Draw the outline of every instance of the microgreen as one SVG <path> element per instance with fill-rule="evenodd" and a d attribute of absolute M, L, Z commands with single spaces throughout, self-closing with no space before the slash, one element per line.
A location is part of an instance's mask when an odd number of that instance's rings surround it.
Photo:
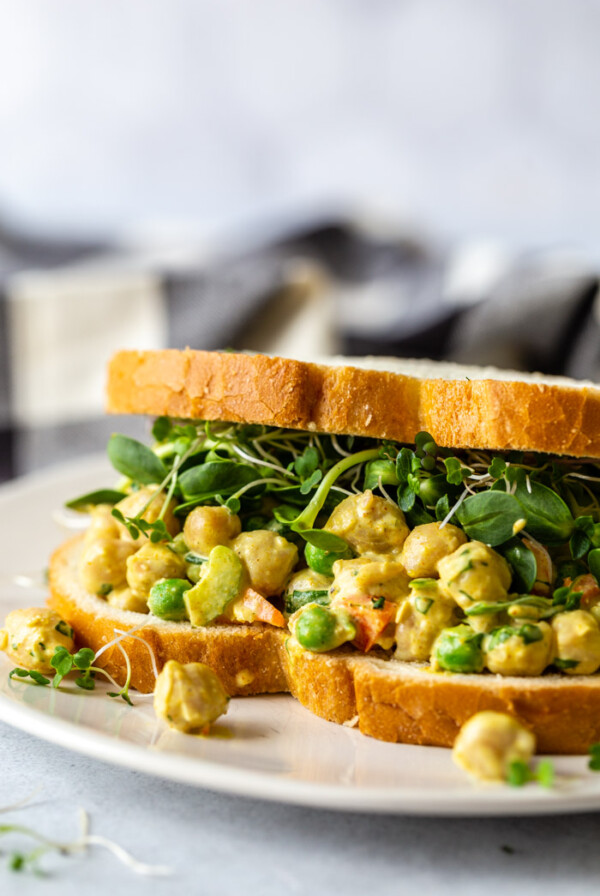
<path fill-rule="evenodd" d="M 546 759 L 539 762 L 535 768 L 531 769 L 528 763 L 522 760 L 515 760 L 510 763 L 507 772 L 506 780 L 509 785 L 515 787 L 521 787 L 530 782 L 536 782 L 541 786 L 547 788 L 553 788 L 555 781 L 555 769 L 551 760 Z"/>
<path fill-rule="evenodd" d="M 513 535 L 513 525 L 523 517 L 523 511 L 515 496 L 502 491 L 487 491 L 468 497 L 456 512 L 456 516 L 468 536 L 475 540 L 481 541 L 492 546 L 497 546 L 509 540 Z"/>
<path fill-rule="evenodd" d="M 535 583 L 537 575 L 537 563 L 534 553 L 519 538 L 515 537 L 499 547 L 499 551 L 507 560 L 513 571 L 513 588 L 522 593 L 529 593 L 533 587 Z"/>
<path fill-rule="evenodd" d="M 302 512 L 294 521 L 290 527 L 303 536 L 304 530 L 311 530 L 330 490 L 340 475 L 353 467 L 375 459 L 379 456 L 379 448 L 361 451 L 343 458 L 327 471 L 320 483 L 316 492 Z"/>
<path fill-rule="evenodd" d="M 320 589 L 295 590 L 291 593 L 284 594 L 284 607 L 286 615 L 290 615 L 308 603 L 315 603 L 326 606 L 330 601 L 329 591 Z"/>
<path fill-rule="evenodd" d="M 101 835 L 89 833 L 89 821 L 87 813 L 80 809 L 81 831 L 79 837 L 70 842 L 54 840 L 31 827 L 20 824 L 10 823 L 0 824 L 0 836 L 14 835 L 27 838 L 39 844 L 30 851 L 14 850 L 8 854 L 8 867 L 11 871 L 20 873 L 29 871 L 38 876 L 44 876 L 45 872 L 38 862 L 45 855 L 53 852 L 65 856 L 86 851 L 89 846 L 104 847 L 133 872 L 145 876 L 166 876 L 172 873 L 169 867 L 157 865 L 153 866 L 138 861 L 119 844 Z"/>
<path fill-rule="evenodd" d="M 463 480 L 463 466 L 457 458 L 453 457 L 449 457 L 444 460 L 444 466 L 445 464 L 447 482 L 454 485 L 460 485 Z"/>
<path fill-rule="evenodd" d="M 552 606 L 567 610 L 574 610 L 579 609 L 581 599 L 583 595 L 583 592 L 573 590 L 572 585 L 558 587 L 553 591 L 552 602 Z"/>
<path fill-rule="evenodd" d="M 82 495 L 68 501 L 65 505 L 67 508 L 80 511 L 87 511 L 91 507 L 100 504 L 114 505 L 126 497 L 126 493 L 113 489 L 99 489 Z"/>
<path fill-rule="evenodd" d="M 293 462 L 294 469 L 297 474 L 303 481 L 313 475 L 318 469 L 320 458 L 318 450 L 313 446 L 307 446 L 304 450 Z"/>
<path fill-rule="evenodd" d="M 600 743 L 595 743 L 590 746 L 588 751 L 590 755 L 590 758 L 588 764 L 588 768 L 593 771 L 600 771 Z"/>
<path fill-rule="evenodd" d="M 345 540 L 335 534 L 322 529 L 306 529 L 301 532 L 303 538 L 307 542 L 320 550 L 336 554 L 342 554 L 348 550 L 349 546 Z"/>
<path fill-rule="evenodd" d="M 84 690 L 95 690 L 95 677 L 99 674 L 112 680 L 106 671 L 100 667 L 92 665 L 96 655 L 91 648 L 81 648 L 72 654 L 64 646 L 57 646 L 49 663 L 55 672 L 51 682 L 53 688 L 58 688 L 65 677 L 72 672 L 82 673 L 75 678 L 75 685 Z M 50 684 L 50 679 L 36 671 L 19 668 L 15 668 L 9 674 L 9 678 L 30 679 L 34 684 L 44 686 Z M 130 705 L 132 705 L 129 693 L 131 674 L 130 664 L 127 662 L 128 675 L 124 686 L 117 692 L 108 692 L 108 696 L 121 698 Z"/>
<path fill-rule="evenodd" d="M 596 548 L 590 551 L 587 558 L 590 572 L 596 579 L 596 580 L 600 581 L 600 548 Z"/>
<path fill-rule="evenodd" d="M 542 611 L 549 611 L 552 607 L 552 601 L 547 598 L 527 594 L 510 599 L 509 601 L 489 602 L 476 602 L 465 610 L 466 616 L 478 616 L 497 613 L 515 606 L 533 607 Z"/>
<path fill-rule="evenodd" d="M 389 459 L 382 458 L 370 462 L 365 465 L 365 473 L 363 485 L 364 489 L 377 489 L 382 484 L 396 486 L 400 483 L 396 471 L 396 463 Z"/>
<path fill-rule="evenodd" d="M 549 460 L 542 455 L 526 455 L 519 451 L 502 455 L 480 450 L 455 451 L 439 448 L 430 433 L 417 433 L 413 448 L 388 441 L 372 442 L 354 439 L 248 424 L 178 421 L 161 416 L 153 426 L 154 447 L 150 449 L 125 436 L 112 436 L 108 454 L 116 469 L 128 478 L 127 489 L 152 484 L 157 488 L 135 517 L 126 517 L 115 507 L 113 514 L 135 538 L 145 534 L 151 542 L 171 543 L 163 518 L 172 498 L 177 516 L 183 518 L 198 504 L 220 504 L 242 517 L 244 530 L 258 527 L 252 520 L 261 517 L 260 528 L 271 528 L 291 540 L 310 540 L 309 534 L 318 531 L 320 513 L 329 512 L 347 495 L 366 489 L 378 490 L 387 499 L 396 499 L 410 526 L 437 521 L 461 526 L 469 537 L 499 549 L 513 570 L 513 589 L 522 594 L 533 588 L 537 574 L 535 555 L 517 535 L 522 531 L 546 545 L 570 545 L 572 559 L 582 564 L 581 572 L 600 576 L 600 477 L 597 465 L 574 459 Z M 118 503 L 126 493 L 108 489 L 76 498 L 71 504 L 83 510 L 97 502 Z M 144 519 L 146 509 L 162 491 L 165 500 L 157 520 L 151 523 Z M 284 516 L 278 512 L 283 504 L 287 509 Z"/>
<path fill-rule="evenodd" d="M 157 484 L 162 482 L 167 475 L 167 471 L 163 463 L 152 450 L 140 442 L 132 438 L 114 433 L 109 440 L 107 448 L 108 457 L 114 468 L 120 473 L 133 481 L 144 484 Z"/>
<path fill-rule="evenodd" d="M 566 503 L 551 489 L 535 481 L 531 481 L 528 488 L 525 483 L 518 483 L 515 493 L 515 497 L 525 512 L 524 515 L 527 520 L 527 531 L 537 539 L 547 545 L 561 544 L 569 540 L 574 528 L 574 522 L 573 517 Z"/>
<path fill-rule="evenodd" d="M 171 432 L 172 426 L 170 418 L 166 416 L 161 416 L 156 419 L 152 427 L 152 437 L 158 442 L 162 442 L 166 440 Z"/>
<path fill-rule="evenodd" d="M 189 500 L 200 497 L 210 498 L 219 495 L 227 496 L 231 495 L 241 488 L 252 483 L 260 484 L 261 476 L 257 476 L 257 471 L 253 466 L 229 460 L 215 460 L 195 466 L 183 472 L 179 477 L 179 484 L 184 498 Z"/>
<path fill-rule="evenodd" d="M 496 456 L 492 460 L 487 469 L 488 475 L 494 479 L 501 479 L 505 475 L 507 468 L 506 462 L 503 458 Z"/>
<path fill-rule="evenodd" d="M 50 680 L 41 673 L 34 670 L 29 670 L 21 668 L 13 668 L 9 674 L 9 678 L 13 679 L 15 677 L 23 679 L 29 678 L 37 685 L 44 686 L 49 684 Z"/>

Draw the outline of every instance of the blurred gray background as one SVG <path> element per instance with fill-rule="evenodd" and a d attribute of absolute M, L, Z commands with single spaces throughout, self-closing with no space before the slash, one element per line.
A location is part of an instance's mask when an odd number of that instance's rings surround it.
<path fill-rule="evenodd" d="M 313 214 L 315 209 L 369 205 L 443 237 L 492 237 L 518 244 L 574 244 L 596 257 L 600 234 L 598 158 L 600 131 L 598 114 L 600 3 L 588 0 L 178 0 L 1 0 L 0 107 L 0 210 L 23 225 L 92 233 L 192 234 L 205 239 L 250 224 L 253 228 Z"/>

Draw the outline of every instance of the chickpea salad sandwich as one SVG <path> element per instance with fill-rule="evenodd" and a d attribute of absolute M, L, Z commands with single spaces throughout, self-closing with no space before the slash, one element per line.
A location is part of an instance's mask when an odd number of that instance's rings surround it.
<path fill-rule="evenodd" d="M 223 683 L 215 701 L 224 708 L 228 696 L 289 691 L 314 713 L 335 722 L 357 724 L 362 732 L 387 741 L 452 746 L 463 723 L 481 710 L 509 713 L 534 734 L 541 752 L 585 752 L 600 735 L 600 389 L 590 384 L 468 368 L 377 359 L 311 364 L 267 356 L 187 351 L 119 352 L 109 366 L 108 410 L 155 416 L 150 445 L 116 434 L 108 442 L 108 456 L 119 477 L 112 485 L 70 500 L 66 506 L 89 514 L 89 527 L 57 550 L 50 563 L 50 606 L 59 622 L 32 645 L 26 618 L 7 623 L 3 647 L 19 665 L 45 672 L 58 646 L 69 656 L 74 642 L 91 656 L 76 668 L 89 675 L 91 659 L 118 683 L 152 693 L 159 669 L 172 669 L 169 687 L 183 687 L 175 665 L 206 663 Z M 117 634 L 131 631 L 125 652 Z"/>

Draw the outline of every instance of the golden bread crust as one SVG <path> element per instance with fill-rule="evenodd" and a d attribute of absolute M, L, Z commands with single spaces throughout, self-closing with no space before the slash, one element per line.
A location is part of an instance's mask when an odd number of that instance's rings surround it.
<path fill-rule="evenodd" d="M 574 382 L 569 385 L 514 380 L 421 378 L 397 372 L 344 365 L 330 366 L 274 357 L 224 352 L 187 351 L 121 351 L 112 358 L 108 369 L 107 411 L 250 423 L 412 442 L 418 430 L 427 430 L 441 446 L 457 448 L 485 448 L 493 450 L 527 450 L 575 456 L 600 457 L 600 388 Z"/>
<path fill-rule="evenodd" d="M 285 631 L 265 625 L 216 625 L 193 629 L 185 623 L 167 623 L 154 620 L 136 634 L 153 648 L 159 670 L 169 658 L 182 662 L 201 661 L 213 667 L 230 696 L 290 691 L 303 705 L 318 716 L 338 724 L 355 720 L 363 733 L 385 741 L 451 747 L 461 725 L 478 710 L 490 709 L 508 712 L 517 717 L 535 733 L 540 753 L 586 753 L 590 744 L 600 741 L 600 674 L 582 677 L 547 675 L 537 678 L 504 678 L 499 676 L 434 673 L 417 664 L 386 660 L 372 654 L 364 656 L 343 648 L 326 655 L 304 651 Z M 50 603 L 76 631 L 79 646 L 90 646 L 96 651 L 115 636 L 115 628 L 131 629 L 148 617 L 110 607 L 105 601 L 84 591 L 77 581 L 77 562 L 83 536 L 67 540 L 53 555 L 50 564 Z M 148 651 L 141 642 L 130 639 L 123 642 L 133 666 L 133 686 L 145 694 L 154 690 L 154 675 Z M 115 646 L 98 660 L 121 685 L 125 681 L 126 667 L 122 653 Z"/>

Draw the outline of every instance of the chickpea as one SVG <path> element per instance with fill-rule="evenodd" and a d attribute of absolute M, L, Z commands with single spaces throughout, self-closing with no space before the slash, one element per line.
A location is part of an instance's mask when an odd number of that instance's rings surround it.
<path fill-rule="evenodd" d="M 360 494 L 347 497 L 334 509 L 324 528 L 346 540 L 352 549 L 359 554 L 399 554 L 409 532 L 402 510 L 381 497 L 374 496 L 370 489 Z"/>
<path fill-rule="evenodd" d="M 165 578 L 181 578 L 185 577 L 186 566 L 181 557 L 162 544 L 154 544 L 148 541 L 136 552 L 127 559 L 127 583 L 134 594 L 147 600 L 151 588 L 159 580 Z"/>
<path fill-rule="evenodd" d="M 232 543 L 231 547 L 242 561 L 250 579 L 251 586 L 262 595 L 268 597 L 280 594 L 283 590 L 292 571 L 298 560 L 298 551 L 295 545 L 273 531 L 257 529 L 239 534 Z"/>
<path fill-rule="evenodd" d="M 594 616 L 589 612 L 582 609 L 558 613 L 551 622 L 555 638 L 557 664 L 565 673 L 579 675 L 592 674 L 597 671 L 600 666 L 600 627 Z"/>
<path fill-rule="evenodd" d="M 89 593 L 102 595 L 109 589 L 114 589 L 125 583 L 126 575 L 126 563 L 128 559 L 137 549 L 135 543 L 112 538 L 101 538 L 90 542 L 84 549 L 79 562 L 79 578 L 82 585 Z"/>
<path fill-rule="evenodd" d="M 456 602 L 464 611 L 477 602 L 495 603 L 506 600 L 512 577 L 510 567 L 503 557 L 485 544 L 477 541 L 471 541 L 438 562 L 438 568 L 441 586 Z M 489 631 L 498 625 L 498 614 L 489 614 L 471 617 L 470 623 L 476 631 Z"/>
<path fill-rule="evenodd" d="M 107 603 L 116 608 L 144 614 L 148 613 L 149 609 L 146 600 L 143 595 L 136 594 L 128 587 L 123 587 L 111 591 L 107 596 Z"/>
<path fill-rule="evenodd" d="M 401 563 L 391 557 L 379 556 L 381 557 L 361 557 L 351 560 L 338 560 L 333 566 L 334 580 L 330 590 L 332 602 L 338 600 L 342 602 L 345 598 L 363 595 L 376 596 L 382 596 L 390 600 L 398 601 L 407 596 L 409 590 L 408 577 Z"/>
<path fill-rule="evenodd" d="M 552 630 L 549 624 L 540 620 L 535 624 L 527 623 L 519 627 L 504 626 L 485 636 L 483 644 L 485 663 L 490 672 L 505 676 L 539 676 L 552 661 L 554 648 Z"/>
<path fill-rule="evenodd" d="M 452 754 L 453 760 L 470 775 L 480 780 L 494 782 L 501 782 L 506 780 L 510 764 L 515 761 L 529 762 L 535 751 L 535 736 L 516 719 L 508 714 L 492 711 L 482 711 L 474 715 L 464 723 L 455 741 Z"/>
<path fill-rule="evenodd" d="M 190 550 L 202 556 L 208 556 L 212 548 L 218 545 L 230 546 L 231 541 L 241 533 L 241 524 L 239 516 L 233 514 L 225 507 L 201 506 L 192 510 L 185 521 L 183 531 L 185 542 Z"/>
<path fill-rule="evenodd" d="M 437 565 L 440 560 L 454 552 L 459 547 L 467 542 L 467 538 L 463 531 L 454 525 L 447 524 L 442 528 L 440 522 L 434 522 L 416 526 L 408 535 L 402 549 L 401 560 L 410 578 L 433 577 L 438 576 Z"/>
<path fill-rule="evenodd" d="M 456 603 L 439 590 L 439 583 L 434 579 L 422 579 L 411 582 L 409 598 L 400 604 L 396 618 L 396 658 L 402 660 L 411 660 L 423 662 L 429 660 L 434 642 L 442 630 L 456 625 Z"/>
<path fill-rule="evenodd" d="M 112 506 L 104 504 L 93 507 L 90 511 L 90 524 L 85 533 L 85 544 L 91 544 L 93 541 L 101 539 L 118 539 L 120 535 L 119 525 L 116 519 L 112 515 Z"/>
<path fill-rule="evenodd" d="M 156 487 L 146 486 L 130 494 L 115 506 L 125 517 L 137 517 L 155 492 L 156 494 Z M 142 514 L 142 518 L 147 522 L 152 523 L 157 521 L 162 510 L 166 496 L 165 491 L 160 491 Z M 180 522 L 174 514 L 176 502 L 171 500 L 162 518 L 171 537 L 177 535 L 180 530 Z M 117 522 L 121 538 L 127 541 L 134 541 L 138 547 L 146 541 L 147 537 L 144 533 L 140 533 L 137 539 L 133 539 L 125 526 L 121 523 Z"/>
<path fill-rule="evenodd" d="M 71 653 L 74 647 L 73 630 L 55 611 L 45 608 L 28 608 L 11 611 L 6 617 L 4 629 L 0 629 L 0 650 L 4 650 L 13 661 L 22 667 L 44 673 L 51 673 L 53 669 L 50 663 L 56 647 L 64 647 Z"/>
<path fill-rule="evenodd" d="M 155 687 L 154 704 L 156 715 L 163 719 L 173 728 L 188 733 L 205 731 L 211 723 L 226 712 L 229 699 L 219 679 L 211 668 L 201 663 L 182 664 L 174 660 L 169 660 L 164 666 L 157 679 Z"/>

